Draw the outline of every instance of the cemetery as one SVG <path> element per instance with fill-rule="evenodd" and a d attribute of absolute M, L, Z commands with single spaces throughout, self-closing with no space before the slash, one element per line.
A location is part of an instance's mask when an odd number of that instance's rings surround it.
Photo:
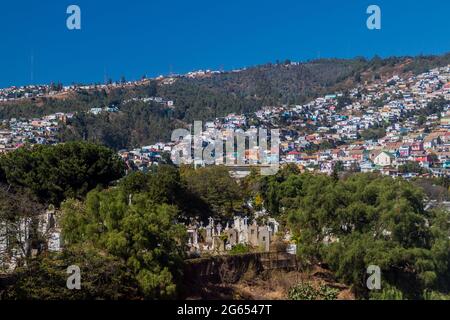
<path fill-rule="evenodd" d="M 187 226 L 188 238 L 188 250 L 191 255 L 201 256 L 203 254 L 225 254 L 237 245 L 243 245 L 260 252 L 269 252 L 271 242 L 279 230 L 279 224 L 274 218 L 266 218 L 261 226 L 254 220 L 250 225 L 248 217 L 243 217 L 235 216 L 232 222 L 226 222 L 225 228 L 219 221 L 217 224 L 211 216 L 208 220 L 209 222 L 207 226 L 203 226 L 202 222 L 193 221 Z"/>

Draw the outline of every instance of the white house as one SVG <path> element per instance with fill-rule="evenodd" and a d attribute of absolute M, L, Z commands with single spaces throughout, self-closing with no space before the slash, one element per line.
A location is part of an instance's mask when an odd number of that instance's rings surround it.
<path fill-rule="evenodd" d="M 387 152 L 384 151 L 382 152 L 374 158 L 374 163 L 379 166 L 388 166 L 392 165 L 392 164 L 395 159 L 395 157 L 391 154 Z"/>

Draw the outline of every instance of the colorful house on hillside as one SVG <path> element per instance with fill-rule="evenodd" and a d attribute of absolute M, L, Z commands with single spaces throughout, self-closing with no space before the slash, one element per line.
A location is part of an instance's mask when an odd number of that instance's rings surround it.
<path fill-rule="evenodd" d="M 410 156 L 410 146 L 406 145 L 399 147 L 399 156 L 405 158 Z"/>
<path fill-rule="evenodd" d="M 374 164 L 370 161 L 367 161 L 360 163 L 360 168 L 361 172 L 365 173 L 366 172 L 372 172 L 375 168 Z"/>
<path fill-rule="evenodd" d="M 292 151 L 288 153 L 286 157 L 286 160 L 290 162 L 295 162 L 301 160 L 301 153 L 297 151 Z"/>
<path fill-rule="evenodd" d="M 377 155 L 374 159 L 374 163 L 379 166 L 385 167 L 386 166 L 391 166 L 393 163 L 395 159 L 394 155 L 391 154 L 391 153 L 384 151 L 381 152 L 381 153 Z"/>
<path fill-rule="evenodd" d="M 443 163 L 443 168 L 446 169 L 450 169 L 450 160 L 448 160 Z"/>
<path fill-rule="evenodd" d="M 422 142 L 414 142 L 411 147 L 411 149 L 413 152 L 416 151 L 422 151 L 424 150 L 424 146 Z"/>
<path fill-rule="evenodd" d="M 350 157 L 358 161 L 368 160 L 368 154 L 366 150 L 364 149 L 354 149 L 356 150 L 351 150 L 348 152 Z"/>
<path fill-rule="evenodd" d="M 411 154 L 411 157 L 413 161 L 421 163 L 422 165 L 427 164 L 430 162 L 431 162 L 431 157 L 425 152 L 416 152 Z"/>

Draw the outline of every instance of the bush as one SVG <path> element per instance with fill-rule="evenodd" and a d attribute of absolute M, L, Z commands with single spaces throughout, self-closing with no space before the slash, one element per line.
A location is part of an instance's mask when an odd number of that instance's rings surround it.
<path fill-rule="evenodd" d="M 339 292 L 338 290 L 322 284 L 316 289 L 311 283 L 307 282 L 303 282 L 296 285 L 289 290 L 288 296 L 290 300 L 336 300 Z"/>
<path fill-rule="evenodd" d="M 249 253 L 249 251 L 250 251 L 248 246 L 244 244 L 238 244 L 233 247 L 232 248 L 229 252 L 230 255 L 242 254 Z"/>
<path fill-rule="evenodd" d="M 370 296 L 370 300 L 404 300 L 404 297 L 402 291 L 392 286 L 386 286 L 388 287 L 384 288 L 380 291 L 375 291 L 371 292 Z"/>
<path fill-rule="evenodd" d="M 450 300 L 450 295 L 446 295 L 435 291 L 425 290 L 423 294 L 424 301 L 425 300 Z"/>

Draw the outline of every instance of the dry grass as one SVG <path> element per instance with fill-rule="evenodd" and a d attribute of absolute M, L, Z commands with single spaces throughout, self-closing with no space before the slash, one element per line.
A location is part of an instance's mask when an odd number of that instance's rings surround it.
<path fill-rule="evenodd" d="M 339 290 L 338 300 L 353 300 L 354 296 L 348 287 L 335 281 L 332 275 L 329 271 L 317 267 L 308 272 L 273 270 L 275 271 L 265 271 L 258 275 L 249 269 L 236 284 L 208 284 L 203 287 L 200 293 L 188 297 L 188 299 L 223 299 L 246 300 L 287 300 L 289 289 L 300 282 L 308 281 L 315 285 L 325 284 Z"/>

